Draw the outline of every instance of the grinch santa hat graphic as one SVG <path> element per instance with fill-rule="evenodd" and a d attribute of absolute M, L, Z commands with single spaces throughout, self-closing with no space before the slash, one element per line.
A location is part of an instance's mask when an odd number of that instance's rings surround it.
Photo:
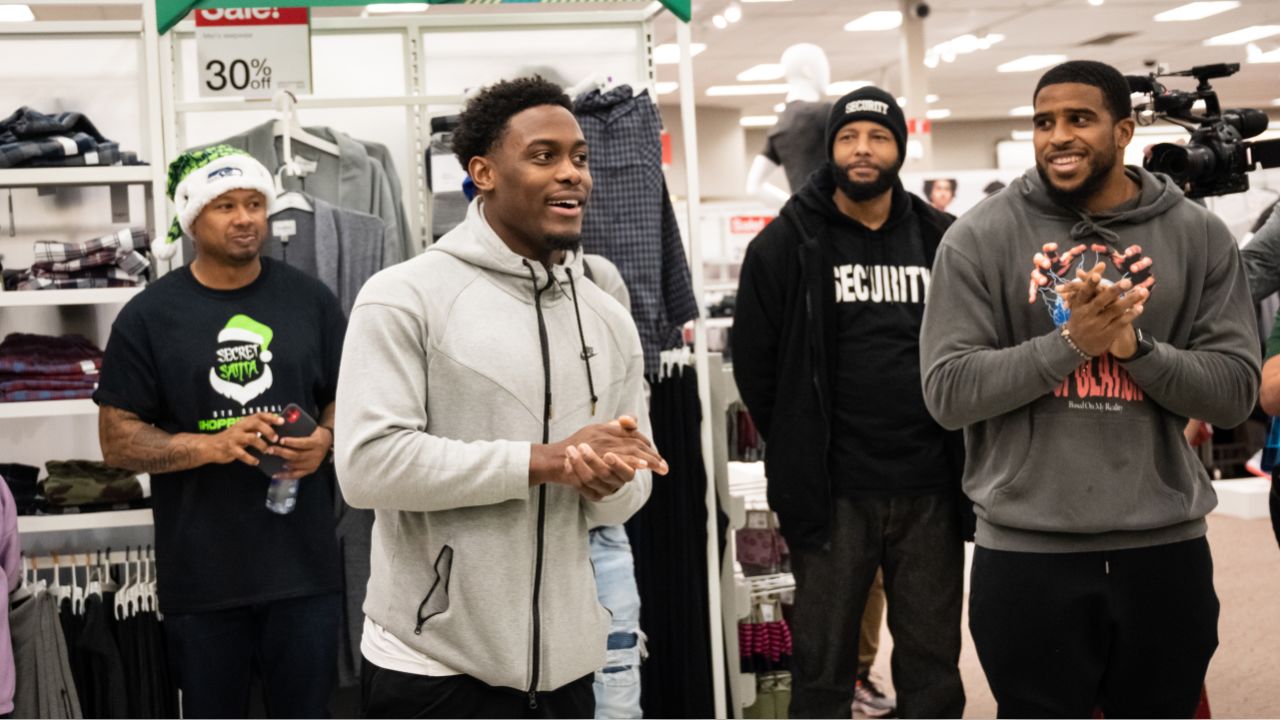
<path fill-rule="evenodd" d="M 274 334 L 271 328 L 243 314 L 232 317 L 219 333 L 215 364 L 210 370 L 210 385 L 216 393 L 237 402 L 243 406 L 261 395 L 272 386 L 273 376 L 269 364 L 274 356 L 269 349 Z"/>

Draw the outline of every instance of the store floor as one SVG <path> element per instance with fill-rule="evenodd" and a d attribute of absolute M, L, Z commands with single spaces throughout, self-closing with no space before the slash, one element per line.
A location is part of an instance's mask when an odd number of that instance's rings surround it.
<path fill-rule="evenodd" d="M 1280 718 L 1280 683 L 1276 682 L 1275 670 L 1280 664 L 1280 553 L 1268 520 L 1246 520 L 1214 515 L 1209 518 L 1209 538 L 1215 562 L 1215 585 L 1221 604 L 1219 630 L 1220 644 L 1209 669 L 1207 688 L 1213 716 L 1217 718 Z M 961 665 L 967 698 L 965 717 L 990 718 L 995 716 L 996 706 L 967 630 L 967 607 Z M 882 678 L 890 679 L 889 656 L 892 642 L 886 627 L 882 631 L 882 645 L 874 669 Z"/>

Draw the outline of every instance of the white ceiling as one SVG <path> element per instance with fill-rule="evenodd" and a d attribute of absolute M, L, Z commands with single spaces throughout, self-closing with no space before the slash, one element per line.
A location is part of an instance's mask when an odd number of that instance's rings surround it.
<path fill-rule="evenodd" d="M 972 53 L 928 71 L 928 93 L 940 96 L 930 107 L 951 109 L 952 120 L 1006 118 L 1011 108 L 1030 104 L 1035 84 L 1042 71 L 998 74 L 995 66 L 1031 54 L 1065 54 L 1071 59 L 1103 60 L 1127 73 L 1142 73 L 1144 60 L 1157 60 L 1175 70 L 1216 62 L 1241 62 L 1241 71 L 1232 78 L 1213 81 L 1225 106 L 1277 109 L 1271 102 L 1280 97 L 1280 63 L 1245 64 L 1245 46 L 1204 47 L 1203 39 L 1253 25 L 1280 24 L 1280 0 L 1242 0 L 1239 8 L 1195 22 L 1155 22 L 1152 16 L 1191 0 L 1107 0 L 1098 8 L 1083 0 L 930 0 L 932 12 L 925 21 L 926 47 L 965 34 L 1002 33 L 1007 39 L 988 50 Z M 730 0 L 694 0 L 693 40 L 708 46 L 694 61 L 697 104 L 740 109 L 744 115 L 769 115 L 784 96 L 708 97 L 705 89 L 712 85 L 737 84 L 736 74 L 759 63 L 777 63 L 785 48 L 800 41 L 817 44 L 827 52 L 834 80 L 868 80 L 899 93 L 900 30 L 854 33 L 843 31 L 844 24 L 872 10 L 897 10 L 897 2 L 880 0 L 792 0 L 788 2 L 742 3 L 743 19 L 723 30 L 714 28 L 709 19 L 728 5 Z M 675 42 L 674 20 L 666 15 L 657 26 L 655 43 Z M 1085 41 L 1105 33 L 1136 33 L 1109 46 L 1080 46 Z M 658 66 L 658 81 L 677 81 L 677 65 Z M 1257 42 L 1265 52 L 1280 47 L 1280 34 Z M 1190 89 L 1191 83 L 1173 78 L 1169 86 Z M 679 102 L 675 93 L 659 98 L 664 105 Z"/>

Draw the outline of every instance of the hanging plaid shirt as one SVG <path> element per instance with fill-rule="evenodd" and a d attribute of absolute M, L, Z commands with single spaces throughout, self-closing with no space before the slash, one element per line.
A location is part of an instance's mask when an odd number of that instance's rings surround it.
<path fill-rule="evenodd" d="M 575 113 L 590 149 L 590 164 L 594 185 L 582 229 L 584 251 L 602 255 L 617 265 L 630 293 L 633 318 L 642 340 L 647 374 L 658 372 L 661 351 L 682 344 L 681 326 L 698 315 L 698 304 L 693 293 L 690 271 L 661 168 L 661 121 L 658 110 L 646 92 L 634 97 L 631 87 L 623 85 L 602 93 L 596 89 L 576 100 Z"/>

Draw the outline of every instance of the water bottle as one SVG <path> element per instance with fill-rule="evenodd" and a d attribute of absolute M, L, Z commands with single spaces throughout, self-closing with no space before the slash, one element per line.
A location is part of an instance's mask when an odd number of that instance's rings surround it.
<path fill-rule="evenodd" d="M 291 513 L 296 507 L 299 480 L 294 479 L 288 480 L 272 478 L 270 483 L 266 500 L 266 507 L 272 512 L 283 515 Z"/>

